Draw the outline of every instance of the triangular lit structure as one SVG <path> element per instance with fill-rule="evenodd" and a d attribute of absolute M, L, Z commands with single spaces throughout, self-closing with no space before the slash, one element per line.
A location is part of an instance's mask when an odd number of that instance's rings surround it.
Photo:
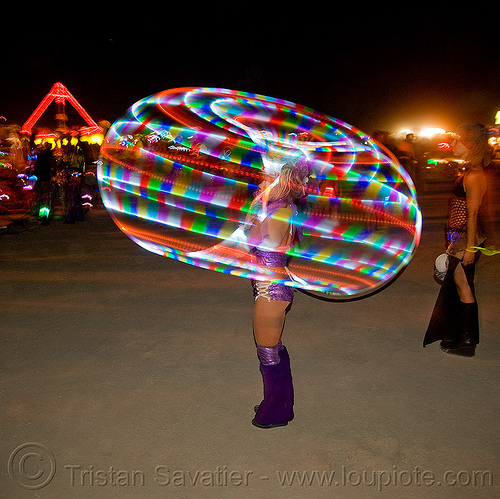
<path fill-rule="evenodd" d="M 24 124 L 21 131 L 30 135 L 34 125 L 52 102 L 53 100 L 57 105 L 64 106 L 66 100 L 70 102 L 75 109 L 85 121 L 87 123 L 88 127 L 80 129 L 80 133 L 83 135 L 89 135 L 101 132 L 102 128 L 96 123 L 63 84 L 56 82 L 49 92 L 40 103 L 32 114 Z M 64 115 L 63 111 L 59 116 Z"/>

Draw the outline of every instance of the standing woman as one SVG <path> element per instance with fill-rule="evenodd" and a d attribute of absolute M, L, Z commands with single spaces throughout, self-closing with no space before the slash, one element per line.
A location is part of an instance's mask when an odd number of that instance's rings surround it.
<path fill-rule="evenodd" d="M 465 159 L 465 171 L 453 187 L 450 201 L 447 226 L 447 239 L 448 269 L 435 305 L 424 340 L 423 346 L 441 339 L 441 349 L 446 353 L 470 357 L 474 356 L 476 346 L 479 342 L 478 308 L 474 288 L 474 280 L 475 266 L 481 253 L 476 249 L 485 243 L 485 194 L 487 190 L 487 180 L 484 170 L 490 160 L 490 153 L 485 127 L 474 123 L 465 123 L 458 128 L 453 147 L 454 154 Z"/>
<path fill-rule="evenodd" d="M 261 428 L 271 428 L 287 425 L 294 417 L 293 409 L 294 397 L 289 355 L 281 340 L 286 315 L 291 306 L 294 292 L 293 288 L 274 282 L 252 281 L 255 300 L 253 315 L 253 329 L 264 387 L 264 400 L 255 408 L 256 414 L 251 424 Z M 305 186 L 308 181 L 310 173 L 307 163 L 300 161 L 294 164 L 285 164 L 281 169 L 278 177 L 270 184 L 262 185 L 259 197 L 262 206 L 247 232 L 248 244 L 253 247 L 251 251 L 259 264 L 272 271 L 274 279 L 289 279 L 288 263 L 289 259 L 287 253 L 299 237 L 298 231 L 291 221 L 297 209 L 293 201 L 305 196 Z"/>

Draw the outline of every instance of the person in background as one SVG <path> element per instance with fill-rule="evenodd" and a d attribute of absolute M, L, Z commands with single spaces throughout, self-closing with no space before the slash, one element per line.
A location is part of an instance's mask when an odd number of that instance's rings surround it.
<path fill-rule="evenodd" d="M 54 156 L 51 147 L 49 143 L 41 143 L 36 150 L 36 159 L 34 169 L 34 173 L 37 178 L 36 187 L 35 185 L 37 199 L 38 213 L 39 220 L 44 224 L 48 224 L 52 210 L 52 173 L 55 162 Z"/>
<path fill-rule="evenodd" d="M 410 133 L 406 135 L 405 139 L 397 143 L 395 148 L 396 150 L 396 155 L 402 165 L 410 175 L 414 181 L 416 180 L 417 170 L 416 168 L 417 164 L 417 155 L 415 149 L 414 143 L 416 139 L 414 134 Z"/>
<path fill-rule="evenodd" d="M 447 241 L 448 268 L 425 335 L 423 346 L 441 339 L 441 349 L 446 353 L 470 357 L 475 355 L 476 346 L 479 342 L 478 308 L 474 285 L 475 267 L 480 255 L 478 248 L 484 244 L 486 237 L 485 229 L 487 216 L 485 198 L 488 186 L 485 170 L 490 161 L 491 155 L 484 126 L 473 123 L 464 123 L 457 129 L 455 139 L 452 145 L 454 154 L 465 159 L 465 170 L 454 185 L 450 201 L 446 231 Z"/>

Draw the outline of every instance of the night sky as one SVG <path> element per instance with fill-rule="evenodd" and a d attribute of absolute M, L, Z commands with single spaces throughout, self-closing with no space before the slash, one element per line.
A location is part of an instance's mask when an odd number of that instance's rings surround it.
<path fill-rule="evenodd" d="M 460 13 L 457 5 L 428 11 L 418 4 L 406 11 L 355 6 L 344 9 L 302 5 L 303 12 L 289 9 L 287 13 L 270 8 L 258 8 L 259 3 L 249 4 L 237 12 L 220 7 L 200 12 L 191 4 L 175 9 L 164 7 L 155 10 L 154 4 L 137 5 L 128 11 L 115 12 L 113 16 L 93 12 L 86 16 L 48 14 L 45 21 L 32 19 L 3 40 L 4 70 L 0 85 L 0 115 L 21 126 L 56 81 L 63 83 L 95 120 L 115 121 L 137 100 L 165 89 L 186 86 L 213 86 L 258 93 L 297 102 L 347 122 L 370 134 L 375 128 L 397 132 L 404 127 L 440 127 L 451 130 L 464 121 L 476 121 L 491 125 L 500 106 L 500 7 L 488 7 L 488 11 Z"/>

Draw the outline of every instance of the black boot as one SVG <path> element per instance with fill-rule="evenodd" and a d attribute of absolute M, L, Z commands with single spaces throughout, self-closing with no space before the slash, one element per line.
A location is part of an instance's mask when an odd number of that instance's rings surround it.
<path fill-rule="evenodd" d="M 468 357 L 473 357 L 475 354 L 475 350 L 476 346 L 479 341 L 479 331 L 478 310 L 477 303 L 466 303 L 460 302 L 461 324 L 461 334 L 453 340 L 441 342 L 441 349 L 446 353 Z"/>

